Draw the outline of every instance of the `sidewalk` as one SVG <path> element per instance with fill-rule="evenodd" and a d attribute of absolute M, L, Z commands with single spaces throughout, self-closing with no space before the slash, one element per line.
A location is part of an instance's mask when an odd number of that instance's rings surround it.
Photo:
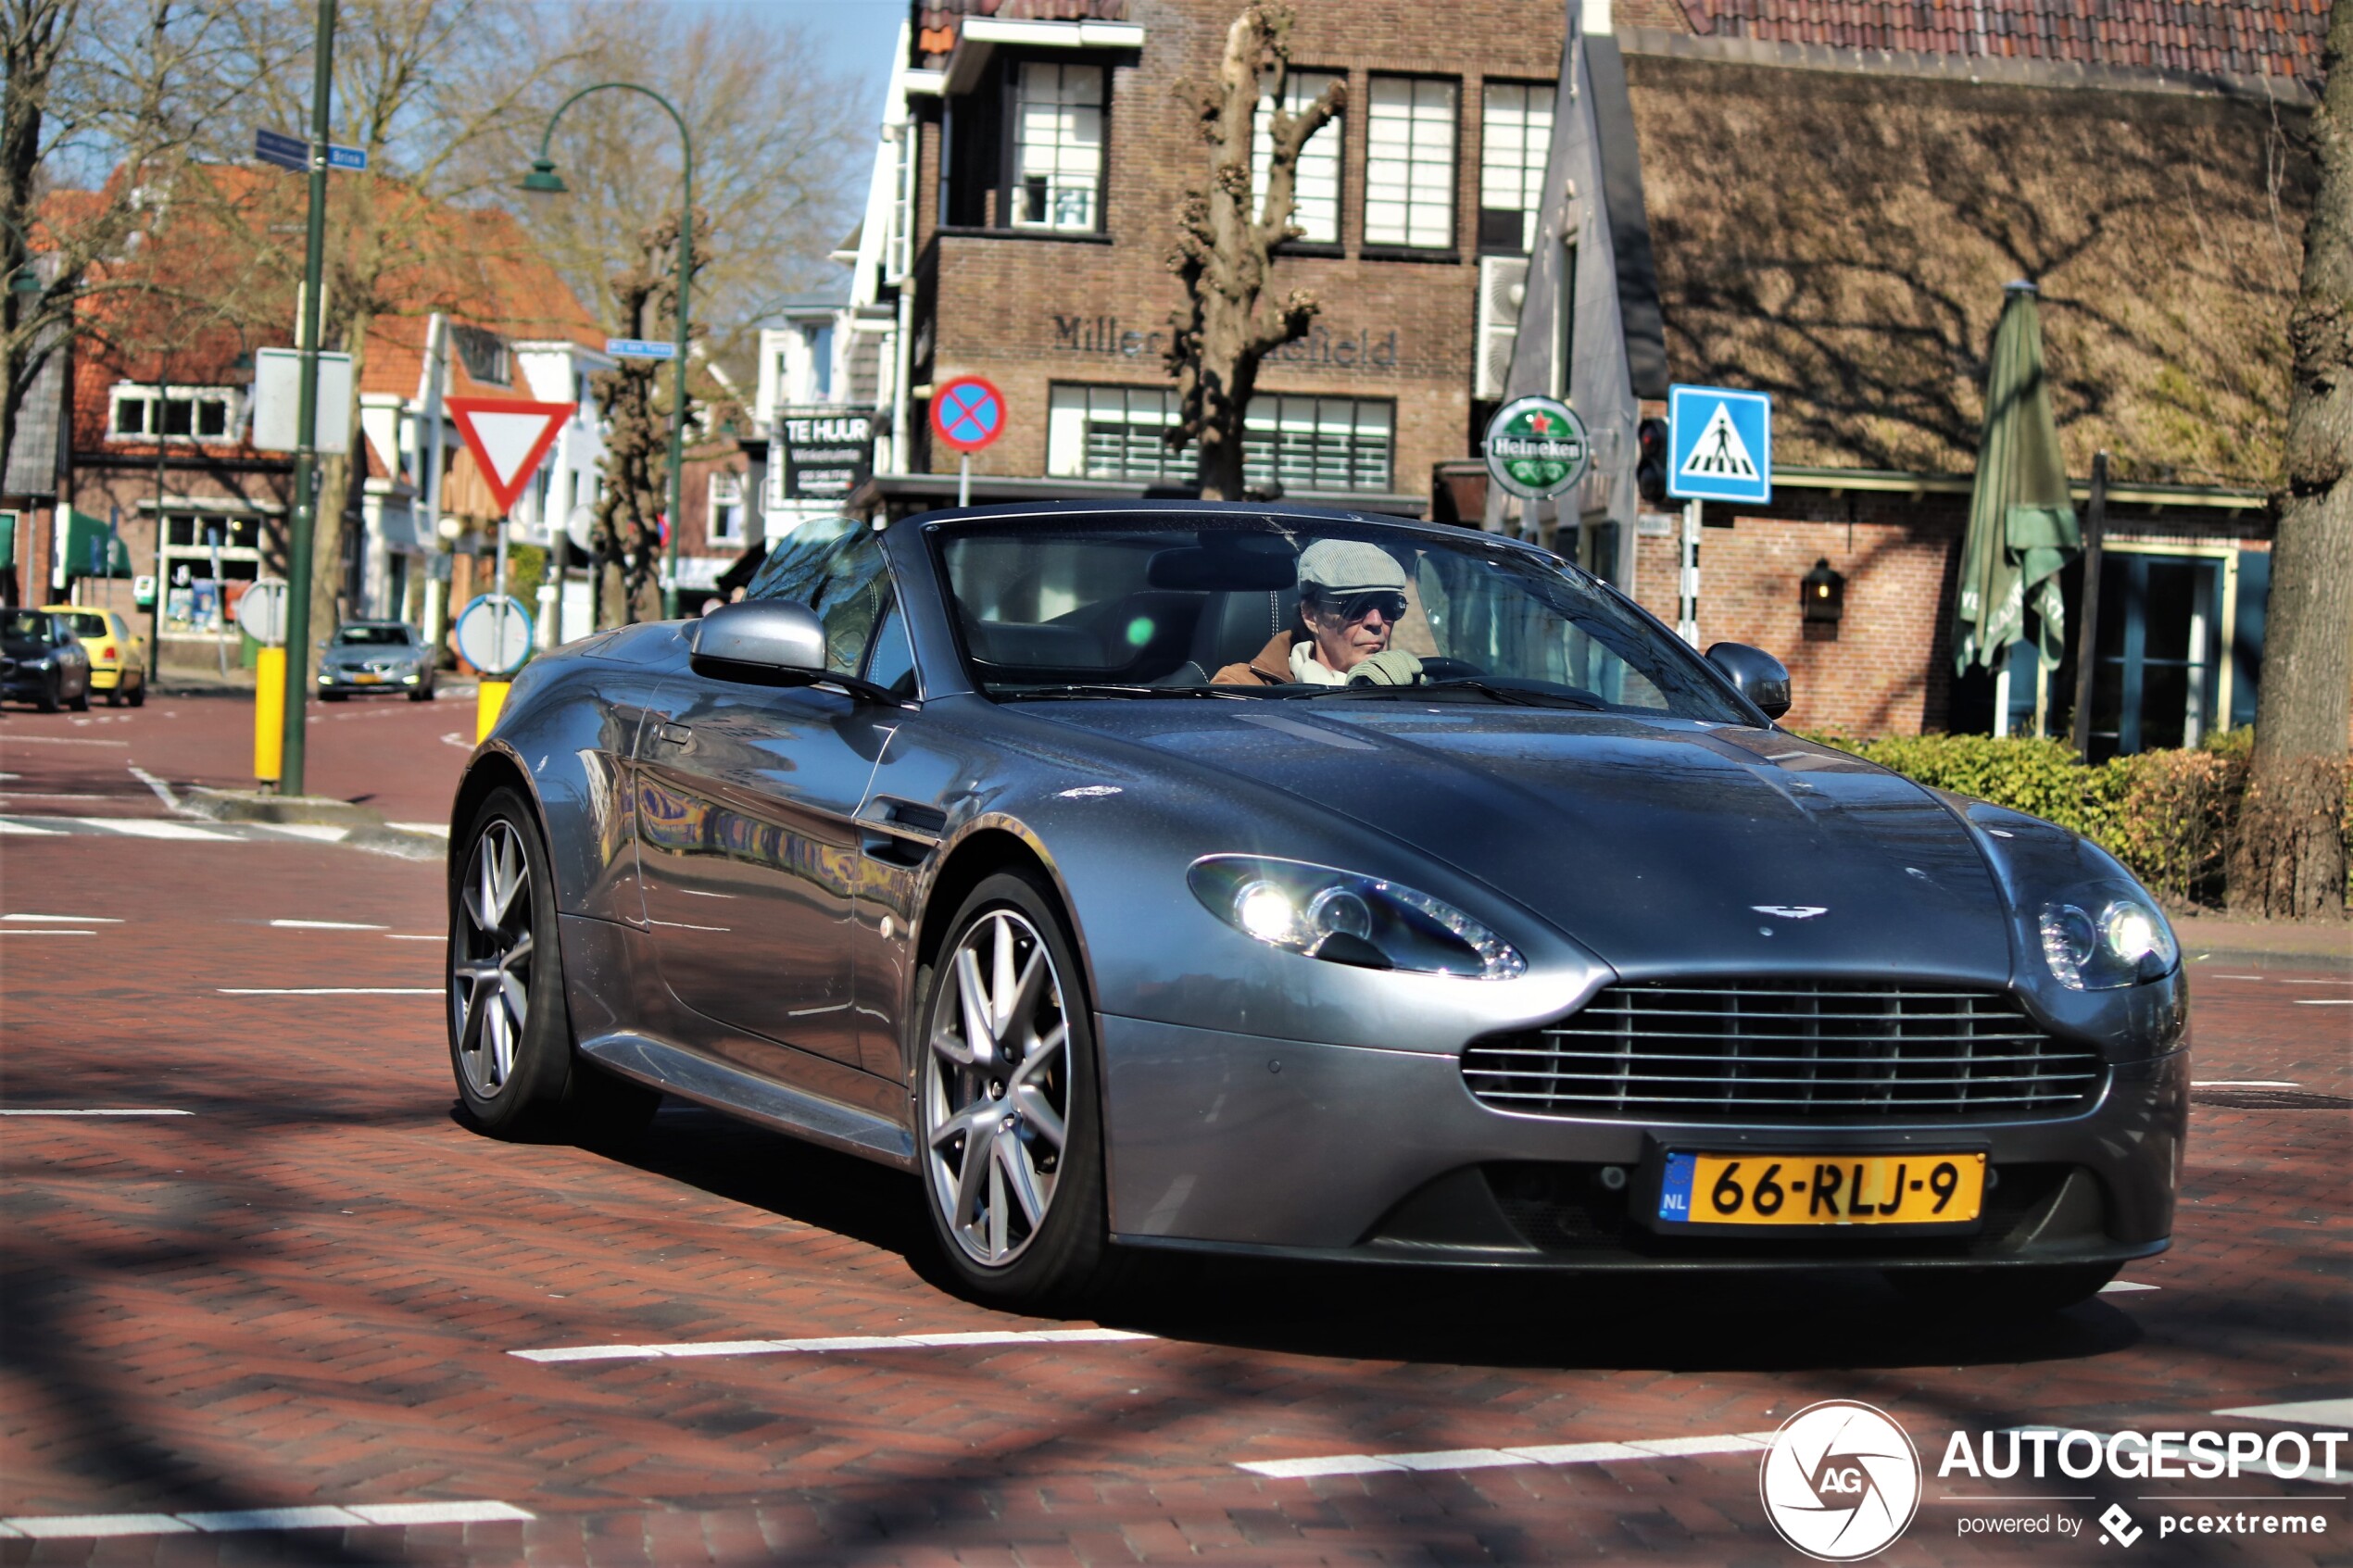
<path fill-rule="evenodd" d="M 2257 968 L 2340 970 L 2353 972 L 2353 924 L 2342 922 L 2328 923 L 2239 921 L 2221 916 L 2176 917 L 2171 923 L 2182 944 L 2184 960 L 2219 961 Z"/>

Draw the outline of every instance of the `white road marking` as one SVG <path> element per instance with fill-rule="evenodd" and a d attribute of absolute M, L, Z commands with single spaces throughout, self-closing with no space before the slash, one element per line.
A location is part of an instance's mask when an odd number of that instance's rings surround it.
<path fill-rule="evenodd" d="M 0 734 L 0 744 L 72 744 L 126 748 L 132 744 L 126 741 L 84 737 L 69 737 Z"/>
<path fill-rule="evenodd" d="M 2333 1399 L 2220 1410 L 2211 1413 L 2221 1416 L 2337 1427 L 2353 1424 L 2353 1398 Z"/>
<path fill-rule="evenodd" d="M 167 809 L 176 814 L 180 811 L 180 805 L 168 784 L 158 777 L 135 764 L 130 764 L 127 770 L 157 796 Z"/>
<path fill-rule="evenodd" d="M 233 996 L 438 996 L 443 993 L 439 987 L 270 987 L 231 988 L 217 988 L 219 994 Z"/>
<path fill-rule="evenodd" d="M 98 792 L 51 792 L 0 790 L 0 799 L 18 801 L 44 800 L 52 801 L 105 801 L 120 797 Z"/>
<path fill-rule="evenodd" d="M 290 823 L 253 824 L 268 832 L 318 842 L 339 843 L 348 836 L 351 829 L 326 824 Z"/>
<path fill-rule="evenodd" d="M 2100 1293 L 2123 1293 L 2158 1290 L 2163 1288 L 2153 1285 L 2120 1280 L 2114 1280 L 2101 1287 Z"/>
<path fill-rule="evenodd" d="M 195 1113 L 185 1110 L 136 1108 L 116 1109 L 0 1109 L 0 1116 L 77 1117 L 121 1117 L 191 1116 Z"/>
<path fill-rule="evenodd" d="M 445 935 L 437 934 L 404 934 L 393 933 L 387 935 L 386 938 L 391 940 L 440 942 L 446 940 Z"/>
<path fill-rule="evenodd" d="M 170 840 L 234 841 L 233 835 L 197 828 L 175 822 L 138 818 L 105 819 L 78 818 L 73 820 L 85 825 L 108 830 L 128 835 Z"/>
<path fill-rule="evenodd" d="M 891 1336 L 855 1336 L 807 1338 L 626 1345 L 592 1345 L 509 1351 L 514 1357 L 543 1363 L 633 1359 L 724 1357 L 975 1346 L 1108 1342 L 1154 1339 L 1155 1336 L 1114 1328 L 1021 1331 L 991 1331 Z"/>
<path fill-rule="evenodd" d="M 27 929 L 0 930 L 0 936 L 30 937 L 34 936 L 72 937 L 91 937 L 99 935 L 94 931 L 53 928 L 25 928 Z"/>
<path fill-rule="evenodd" d="M 2353 998 L 2297 998 L 2294 1005 L 2315 1006 L 2353 1006 Z"/>
<path fill-rule="evenodd" d="M 2298 1083 L 2290 1081 L 2246 1080 L 2215 1080 L 2211 1081 L 2192 1081 L 2192 1087 L 2292 1089 L 2300 1086 Z"/>
<path fill-rule="evenodd" d="M 385 826 L 399 831 L 421 834 L 434 836 L 447 837 L 450 831 L 447 823 L 433 822 L 389 822 Z"/>
<path fill-rule="evenodd" d="M 442 743 L 450 745 L 471 752 L 474 747 L 474 744 L 462 738 L 462 732 L 450 732 L 439 736 Z"/>
<path fill-rule="evenodd" d="M 52 836 L 63 835 L 63 830 L 35 826 L 24 822 L 4 820 L 0 820 L 0 834 L 8 834 Z"/>
<path fill-rule="evenodd" d="M 1554 1465 L 1622 1461 L 1641 1461 L 1710 1454 L 1755 1452 L 1769 1447 L 1773 1433 L 1758 1433 L 1580 1443 L 1502 1449 L 1475 1449 L 1378 1455 L 1345 1454 L 1287 1460 L 1237 1462 L 1236 1468 L 1266 1477 L 1280 1479 L 1388 1472 L 1441 1472 L 1511 1466 Z"/>
<path fill-rule="evenodd" d="M 2241 981 L 2264 982 L 2268 977 L 2260 975 L 2231 974 L 2216 973 L 2205 976 L 2202 978 Z"/>
<path fill-rule="evenodd" d="M 33 1539 L 89 1538 L 201 1533 L 219 1534 L 258 1531 L 529 1521 L 537 1516 L 516 1506 L 497 1500 L 304 1507 L 224 1512 L 105 1514 L 74 1516 L 14 1516 L 0 1520 L 0 1532 Z"/>
<path fill-rule="evenodd" d="M 350 931 L 384 931 L 389 929 L 384 924 L 285 918 L 272 920 L 268 922 L 272 928 L 290 929 Z"/>
<path fill-rule="evenodd" d="M 107 923 L 123 923 L 119 917 L 92 917 L 26 912 L 14 912 L 0 916 L 0 922 L 52 922 L 87 924 Z"/>

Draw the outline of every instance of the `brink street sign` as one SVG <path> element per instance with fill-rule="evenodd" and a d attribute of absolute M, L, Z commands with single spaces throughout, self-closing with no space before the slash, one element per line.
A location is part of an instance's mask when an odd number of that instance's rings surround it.
<path fill-rule="evenodd" d="M 1529 395 L 1506 403 L 1491 420 L 1481 446 L 1490 474 L 1507 493 L 1529 500 L 1547 499 L 1567 492 L 1583 477 L 1590 459 L 1590 442 L 1581 420 L 1567 404 L 1546 395 Z"/>

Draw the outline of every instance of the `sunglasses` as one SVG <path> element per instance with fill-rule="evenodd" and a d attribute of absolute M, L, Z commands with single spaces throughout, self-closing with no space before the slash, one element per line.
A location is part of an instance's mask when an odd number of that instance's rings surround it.
<path fill-rule="evenodd" d="M 1376 590 L 1338 596 L 1318 596 L 1319 602 L 1328 608 L 1336 608 L 1345 622 L 1358 621 L 1378 608 L 1385 621 L 1395 622 L 1403 616 L 1407 608 L 1407 600 L 1403 593 L 1389 590 Z"/>

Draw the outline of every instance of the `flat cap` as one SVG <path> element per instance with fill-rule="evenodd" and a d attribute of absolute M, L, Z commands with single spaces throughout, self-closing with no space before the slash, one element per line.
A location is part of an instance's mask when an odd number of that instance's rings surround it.
<path fill-rule="evenodd" d="M 1392 556 L 1376 545 L 1362 541 L 1327 538 L 1313 542 L 1300 554 L 1297 579 L 1302 590 L 1334 596 L 1380 589 L 1402 590 L 1407 585 L 1404 571 Z"/>

